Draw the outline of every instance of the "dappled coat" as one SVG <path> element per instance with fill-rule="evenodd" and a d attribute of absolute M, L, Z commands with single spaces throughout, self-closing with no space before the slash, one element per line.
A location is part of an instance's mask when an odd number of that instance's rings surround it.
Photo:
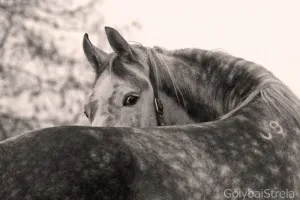
<path fill-rule="evenodd" d="M 282 83 L 264 68 L 258 65 L 224 53 L 194 49 L 186 49 L 170 51 L 159 48 L 150 49 L 139 45 L 130 45 L 113 29 L 107 27 L 107 36 L 114 50 L 112 54 L 105 54 L 91 45 L 85 36 L 84 45 L 86 55 L 95 68 L 97 75 L 93 91 L 86 109 L 88 117 L 93 125 L 112 127 L 56 127 L 34 131 L 0 142 L 0 199 L 159 199 L 163 200 L 174 199 L 259 199 L 300 199 L 300 103 L 298 98 Z M 142 110 L 134 111 L 141 103 L 148 102 L 153 106 L 153 91 L 156 87 L 159 91 L 159 95 L 165 107 L 164 118 L 167 126 L 151 127 L 157 125 L 155 109 L 150 107 L 145 115 Z M 108 84 L 119 83 L 123 87 L 128 81 L 132 87 L 139 91 L 137 100 L 118 104 L 118 89 Z M 98 89 L 104 85 L 113 89 L 113 91 L 106 90 L 105 97 Z M 149 72 L 155 70 L 154 77 L 157 82 L 149 81 Z M 130 80 L 136 72 L 140 79 Z M 148 77 L 143 85 L 139 83 L 144 77 Z M 122 128 L 113 126 L 136 126 Z M 114 100 L 105 101 L 114 95 Z M 131 117 L 124 118 L 124 113 Z M 111 78 L 106 82 L 106 76 Z"/>

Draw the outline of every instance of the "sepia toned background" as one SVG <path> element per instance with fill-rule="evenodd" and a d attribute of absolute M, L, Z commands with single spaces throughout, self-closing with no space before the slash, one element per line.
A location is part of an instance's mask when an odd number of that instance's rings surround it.
<path fill-rule="evenodd" d="M 74 0 L 61 1 L 57 0 L 0 0 L 0 140 L 4 139 L 28 130 L 58 125 L 88 124 L 83 114 L 83 105 L 93 79 L 92 69 L 88 65 L 83 55 L 82 48 L 82 37 L 85 32 L 89 33 L 91 40 L 101 48 L 110 51 L 104 33 L 104 26 L 111 26 L 119 30 L 128 40 L 139 42 L 146 46 L 160 46 L 170 49 L 178 48 L 195 47 L 205 49 L 218 49 L 239 57 L 261 64 L 271 71 L 292 89 L 300 97 L 300 87 L 298 75 L 300 71 L 299 51 L 300 41 L 300 2 L 296 0 L 279 1 L 275 0 L 254 0 L 248 1 L 232 0 L 222 1 L 212 0 L 208 1 L 192 0 L 179 1 L 175 0 L 154 0 L 150 1 L 130 0 L 88 0 L 84 1 Z"/>

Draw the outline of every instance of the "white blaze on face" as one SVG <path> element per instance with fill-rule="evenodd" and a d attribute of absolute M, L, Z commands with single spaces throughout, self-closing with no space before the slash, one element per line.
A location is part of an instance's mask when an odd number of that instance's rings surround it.
<path fill-rule="evenodd" d="M 113 81 L 114 83 L 112 76 L 105 71 L 101 76 L 96 82 L 94 90 L 94 98 L 100 100 L 98 101 L 104 100 L 102 101 L 107 101 L 110 96 L 112 95 L 113 91 Z"/>
<path fill-rule="evenodd" d="M 94 121 L 93 119 L 92 126 L 102 126 L 106 123 L 108 116 L 106 111 L 109 103 L 108 100 L 111 96 L 113 93 L 114 87 L 114 83 L 113 78 L 106 70 L 96 82 L 94 89 L 94 96 L 93 98 L 98 100 L 98 108 L 95 114 Z"/>
<path fill-rule="evenodd" d="M 92 123 L 91 126 L 97 127 L 101 126 L 105 126 L 105 122 L 107 121 L 108 116 L 97 115 L 97 113 L 95 117 L 95 118 Z"/>

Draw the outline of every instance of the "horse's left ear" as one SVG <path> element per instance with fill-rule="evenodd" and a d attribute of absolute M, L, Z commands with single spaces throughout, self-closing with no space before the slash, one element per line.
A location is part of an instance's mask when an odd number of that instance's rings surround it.
<path fill-rule="evenodd" d="M 130 46 L 127 42 L 121 35 L 118 31 L 110 27 L 105 27 L 105 31 L 109 42 L 112 48 L 118 55 L 123 56 L 130 59 L 132 58 L 132 51 Z"/>
<path fill-rule="evenodd" d="M 108 54 L 94 46 L 90 41 L 87 33 L 84 34 L 83 43 L 83 50 L 85 55 L 88 60 L 92 65 L 94 69 L 98 76 L 105 70 L 105 64 L 104 64 L 108 56 Z"/>

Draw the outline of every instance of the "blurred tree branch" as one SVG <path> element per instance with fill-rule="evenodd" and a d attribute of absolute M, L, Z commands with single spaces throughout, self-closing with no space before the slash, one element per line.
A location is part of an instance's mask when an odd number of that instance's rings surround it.
<path fill-rule="evenodd" d="M 101 13 L 101 5 L 102 1 L 96 0 L 90 0 L 83 3 L 78 1 L 68 0 L 63 1 L 57 0 L 0 0 L 0 21 L 1 25 L 0 34 L 0 140 L 28 130 L 56 125 L 81 124 L 87 124 L 87 120 L 83 117 L 82 110 L 86 94 L 91 87 L 91 82 L 92 70 L 89 70 L 82 62 L 83 58 L 81 50 L 81 43 L 74 39 L 80 35 L 81 38 L 84 32 L 97 33 L 100 46 L 106 43 L 103 36 L 100 32 L 103 31 L 104 17 Z M 140 28 L 140 25 L 136 22 L 118 28 L 128 31 L 131 27 Z"/>
<path fill-rule="evenodd" d="M 83 5 L 71 7 L 73 1 L 56 1 L 48 0 L 44 1 L 32 0 L 0 0 L 0 22 L 2 25 L 0 32 L 0 75 L 1 79 L 0 84 L 1 97 L 0 106 L 1 110 L 0 117 L 0 140 L 14 135 L 20 132 L 40 127 L 44 124 L 51 125 L 78 123 L 81 113 L 78 109 L 74 112 L 69 114 L 70 107 L 74 107 L 74 101 L 77 105 L 77 108 L 81 108 L 84 95 L 77 94 L 80 98 L 69 96 L 67 92 L 76 89 L 78 93 L 83 93 L 87 90 L 89 78 L 78 82 L 73 69 L 80 64 L 79 60 L 74 59 L 73 55 L 65 53 L 59 50 L 59 43 L 63 42 L 64 38 L 56 40 L 55 35 L 62 35 L 63 31 L 73 32 L 92 27 L 85 27 L 85 21 L 89 19 L 88 13 L 94 13 L 94 8 L 99 1 L 92 0 Z M 47 70 L 49 66 L 56 68 L 64 75 L 58 78 L 54 73 Z M 24 115 L 18 107 L 19 104 L 27 110 L 31 111 L 31 114 Z M 49 103 L 49 94 L 58 100 L 54 106 Z M 61 113 L 54 112 L 50 113 L 50 110 L 57 110 Z M 73 117 L 66 117 L 63 115 L 68 115 Z"/>

